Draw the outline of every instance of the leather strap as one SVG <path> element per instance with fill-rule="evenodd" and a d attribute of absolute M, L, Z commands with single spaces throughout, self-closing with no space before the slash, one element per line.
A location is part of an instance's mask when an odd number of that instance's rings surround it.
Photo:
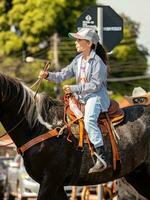
<path fill-rule="evenodd" d="M 113 159 L 113 168 L 115 172 L 117 168 L 117 161 L 121 162 L 120 161 L 120 157 L 118 147 L 114 137 L 113 130 L 111 127 L 111 123 L 108 113 L 106 113 L 106 116 L 108 125 L 109 135 L 112 149 Z"/>
<path fill-rule="evenodd" d="M 20 147 L 18 149 L 17 147 L 17 152 L 21 154 L 22 154 L 27 150 L 33 146 L 52 137 L 57 136 L 58 136 L 59 133 L 58 132 L 56 129 L 54 129 L 48 132 L 38 136 L 34 138 Z"/>

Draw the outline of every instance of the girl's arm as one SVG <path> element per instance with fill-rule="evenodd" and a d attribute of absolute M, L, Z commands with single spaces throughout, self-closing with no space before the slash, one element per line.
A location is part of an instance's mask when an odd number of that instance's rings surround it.
<path fill-rule="evenodd" d="M 62 82 L 62 81 L 70 78 L 74 76 L 75 75 L 74 72 L 73 67 L 75 63 L 74 59 L 71 64 L 70 63 L 67 67 L 63 68 L 60 72 L 53 72 L 41 71 L 39 74 L 39 78 L 44 78 L 50 81 L 52 81 L 56 83 L 58 83 Z"/>

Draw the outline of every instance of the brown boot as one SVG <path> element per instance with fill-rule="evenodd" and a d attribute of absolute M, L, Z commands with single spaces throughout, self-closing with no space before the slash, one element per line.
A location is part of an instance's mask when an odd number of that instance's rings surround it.
<path fill-rule="evenodd" d="M 89 173 L 100 172 L 104 170 L 107 166 L 107 164 L 105 160 L 103 159 L 105 159 L 104 154 L 105 151 L 103 146 L 96 148 L 95 156 L 97 157 L 97 160 L 95 164 L 91 169 L 90 167 Z"/>

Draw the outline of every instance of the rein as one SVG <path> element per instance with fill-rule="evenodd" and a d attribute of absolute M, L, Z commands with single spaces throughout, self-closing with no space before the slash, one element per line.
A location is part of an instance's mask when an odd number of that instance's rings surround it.
<path fill-rule="evenodd" d="M 14 130 L 21 124 L 24 119 L 24 116 L 16 125 L 7 132 L 5 132 L 1 137 L 0 135 L 0 140 L 1 142 L 1 138 L 2 138 L 7 135 L 9 135 L 10 132 Z M 0 147 L 3 147 L 8 146 L 14 143 L 15 142 L 12 142 L 4 145 L 0 145 Z"/>
<path fill-rule="evenodd" d="M 42 78 L 38 79 L 30 88 L 32 89 L 35 85 L 38 85 L 37 90 L 35 92 L 34 99 L 36 102 L 36 96 L 38 92 L 43 79 L 44 78 Z M 9 133 L 17 128 L 22 122 L 25 118 L 24 116 L 16 125 L 7 132 L 5 132 L 1 137 L 0 135 L 0 140 L 1 142 L 1 138 L 2 138 L 8 134 L 9 136 Z M 50 67 L 51 63 L 49 61 L 45 64 L 44 69 L 44 71 L 47 71 Z M 15 142 L 12 142 L 4 145 L 0 145 L 0 147 L 3 147 L 8 146 L 14 143 Z"/>
<path fill-rule="evenodd" d="M 39 85 L 38 86 L 34 96 L 34 99 L 36 99 L 36 96 L 38 92 L 43 79 L 44 78 L 40 78 L 31 86 L 31 90 L 35 85 Z M 50 67 L 51 63 L 49 61 L 45 64 L 44 71 L 48 71 L 48 70 Z"/>

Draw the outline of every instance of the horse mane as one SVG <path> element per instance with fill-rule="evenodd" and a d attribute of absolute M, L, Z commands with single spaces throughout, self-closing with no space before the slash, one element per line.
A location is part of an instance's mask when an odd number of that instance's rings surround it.
<path fill-rule="evenodd" d="M 22 106 L 26 101 L 26 105 L 30 105 L 28 104 L 31 103 L 31 97 L 33 98 L 34 93 L 33 92 L 32 90 L 31 90 L 20 80 L 16 78 L 10 77 L 4 74 L 0 74 L 1 87 L 2 102 L 5 101 L 7 100 L 5 99 L 9 99 L 10 103 L 13 98 L 14 100 L 12 92 L 13 90 L 16 94 L 16 96 L 15 100 L 18 96 L 21 97 L 22 97 L 22 102 L 21 106 L 22 108 Z M 19 109 L 21 110 L 21 108 Z M 28 95 L 29 94 L 31 95 Z"/>
<path fill-rule="evenodd" d="M 14 100 L 18 105 L 20 101 L 20 106 L 18 112 L 19 113 L 22 109 L 26 114 L 29 121 L 32 125 L 33 127 L 36 122 L 36 118 L 37 119 L 49 129 L 51 129 L 51 125 L 55 123 L 57 124 L 61 122 L 62 124 L 63 114 L 63 103 L 60 101 L 52 99 L 49 95 L 44 92 L 40 93 L 37 94 L 35 100 L 34 98 L 35 92 L 27 86 L 27 85 L 17 78 L 13 78 L 3 74 L 0 74 L 0 77 L 1 87 L 6 87 L 2 90 L 1 88 L 2 94 L 2 101 L 3 101 L 9 98 L 9 101 L 11 105 Z M 34 117 L 33 114 L 36 110 L 37 113 Z M 15 90 L 15 96 L 13 96 L 13 90 Z M 56 121 L 60 121 L 58 122 L 56 123 Z M 55 115 L 55 120 L 54 118 Z M 52 124 L 50 125 L 47 124 Z"/>
<path fill-rule="evenodd" d="M 37 106 L 39 113 L 41 113 L 42 116 L 45 116 L 44 120 L 49 122 L 49 123 L 54 125 L 55 124 L 62 124 L 62 120 L 64 115 L 64 105 L 62 101 L 51 98 L 49 95 L 44 92 L 42 93 L 40 93 L 37 98 Z"/>

